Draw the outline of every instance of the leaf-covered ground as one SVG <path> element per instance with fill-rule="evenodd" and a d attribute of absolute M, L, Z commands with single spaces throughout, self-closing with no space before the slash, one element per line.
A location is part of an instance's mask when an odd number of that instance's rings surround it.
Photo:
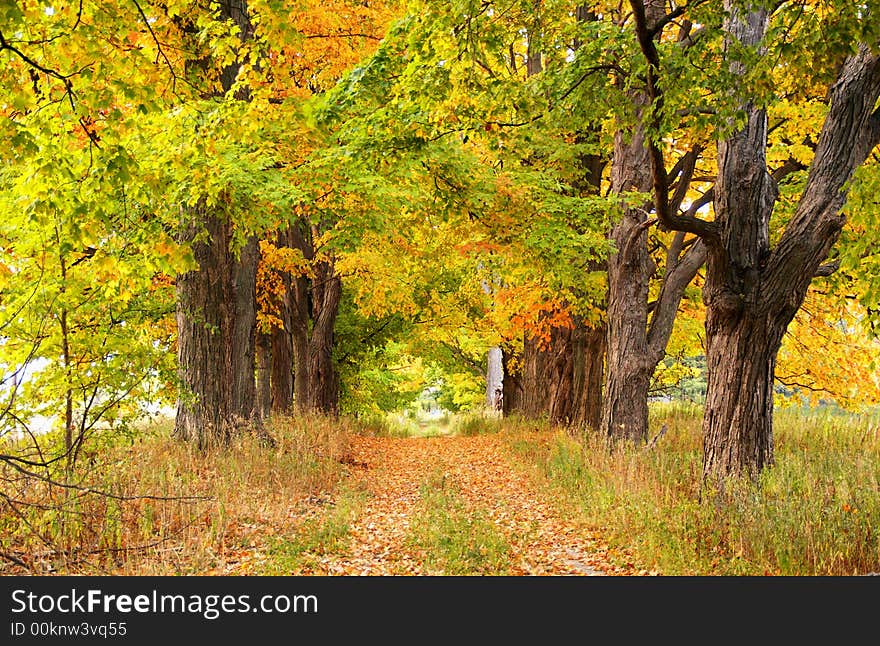
<path fill-rule="evenodd" d="M 430 575 L 453 574 L 546 575 L 615 575 L 640 573 L 630 566 L 613 565 L 600 536 L 574 520 L 562 516 L 546 491 L 517 466 L 499 434 L 468 437 L 402 438 L 354 437 L 345 461 L 350 475 L 332 500 L 313 500 L 292 534 L 276 543 L 247 568 L 280 574 L 351 575 Z"/>

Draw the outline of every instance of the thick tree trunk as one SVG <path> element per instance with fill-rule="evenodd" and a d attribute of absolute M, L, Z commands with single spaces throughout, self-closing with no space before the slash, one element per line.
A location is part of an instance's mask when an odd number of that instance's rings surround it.
<path fill-rule="evenodd" d="M 773 408 L 772 392 L 776 353 L 789 318 L 775 325 L 760 290 L 762 266 L 770 254 L 769 221 L 778 192 L 766 166 L 767 114 L 747 100 L 742 107 L 748 118 L 748 125 L 718 144 L 719 173 L 715 189 L 716 222 L 723 228 L 720 243 L 710 248 L 704 297 L 707 307 L 706 332 L 708 385 L 703 424 L 703 478 L 754 473 L 773 462 L 772 412 Z M 730 38 L 752 46 L 760 42 L 767 25 L 766 9 L 743 14 L 731 6 L 732 13 L 725 25 Z M 744 73 L 744 67 L 737 62 L 730 67 L 734 73 Z"/>
<path fill-rule="evenodd" d="M 703 454 L 704 476 L 739 474 L 746 472 L 753 475 L 773 462 L 773 383 L 776 356 L 785 328 L 757 312 L 746 311 L 742 317 L 725 319 L 719 322 L 715 316 L 707 328 L 712 330 L 707 337 L 708 388 L 703 427 Z"/>
<path fill-rule="evenodd" d="M 604 369 L 604 355 L 605 337 L 603 328 L 594 329 L 586 327 L 581 320 L 576 320 L 573 328 L 554 328 L 551 332 L 549 342 L 542 346 L 534 339 L 527 339 L 524 343 L 524 351 L 521 359 L 522 369 L 518 384 L 522 396 L 517 402 L 521 415 L 531 418 L 545 418 L 552 423 L 559 424 L 586 425 L 596 429 L 601 418 L 602 384 Z"/>
<path fill-rule="evenodd" d="M 341 282 L 331 262 L 323 262 L 318 264 L 312 286 L 313 327 L 309 341 L 308 364 L 309 392 L 307 402 L 307 409 L 334 414 L 338 411 L 338 396 L 339 392 L 338 377 L 333 359 L 333 352 L 336 320 L 341 296 Z"/>
<path fill-rule="evenodd" d="M 647 360 L 648 285 L 652 267 L 647 249 L 646 209 L 625 207 L 622 219 L 613 227 L 611 236 L 617 250 L 608 260 L 607 353 L 607 378 L 603 404 L 602 431 L 612 438 L 640 443 L 646 441 L 648 433 L 648 413 L 647 400 L 652 369 Z M 633 190 L 648 191 L 651 185 L 650 167 L 642 127 L 638 126 L 628 142 L 621 131 L 615 137 L 614 156 L 612 164 L 612 190 L 618 194 Z"/>
<path fill-rule="evenodd" d="M 591 328 L 580 324 L 573 330 L 572 387 L 572 400 L 570 422 L 573 426 L 599 429 L 601 422 L 602 412 L 606 332 L 604 325 Z"/>
<path fill-rule="evenodd" d="M 255 388 L 256 276 L 259 249 L 256 238 L 251 236 L 239 250 L 232 250 L 234 228 L 228 213 L 209 212 L 201 203 L 187 214 L 192 220 L 181 223 L 180 241 L 191 245 L 198 268 L 177 277 L 178 360 L 182 392 L 178 404 L 174 435 L 201 447 L 227 443 L 235 429 L 256 415 Z M 235 22 L 239 28 L 241 41 L 252 37 L 246 0 L 227 0 L 220 5 L 220 18 Z M 223 92 L 230 91 L 240 68 L 236 63 L 217 71 Z M 245 91 L 238 98 L 247 99 Z"/>
<path fill-rule="evenodd" d="M 200 447 L 227 442 L 235 428 L 253 416 L 255 391 L 254 381 L 255 281 L 258 250 L 255 239 L 249 240 L 237 259 L 231 249 L 233 227 L 225 217 L 203 216 L 198 208 L 195 220 L 205 223 L 209 240 L 192 244 L 193 254 L 199 268 L 177 277 L 177 308 L 179 373 L 184 390 L 178 403 L 175 433 L 179 438 L 194 442 Z M 192 241 L 197 233 L 197 227 L 190 224 L 183 233 L 184 241 Z"/>
<path fill-rule="evenodd" d="M 828 275 L 837 265 L 822 265 L 846 221 L 840 212 L 846 199 L 846 184 L 880 140 L 880 111 L 875 107 L 880 96 L 880 58 L 862 44 L 844 63 L 829 92 L 830 104 L 799 206 L 774 250 L 769 247 L 769 221 L 777 195 L 775 183 L 766 168 L 767 114 L 746 99 L 741 106 L 748 118 L 747 125 L 719 144 L 719 173 L 715 203 L 719 240 L 710 246 L 704 299 L 708 308 L 706 324 L 709 379 L 703 426 L 703 479 L 718 481 L 732 475 L 754 475 L 773 462 L 772 391 L 776 355 L 785 330 L 802 304 L 814 275 Z M 763 37 L 768 23 L 765 9 L 744 11 L 728 1 L 727 44 L 757 45 Z M 731 70 L 736 74 L 745 73 L 742 63 L 732 63 Z"/>

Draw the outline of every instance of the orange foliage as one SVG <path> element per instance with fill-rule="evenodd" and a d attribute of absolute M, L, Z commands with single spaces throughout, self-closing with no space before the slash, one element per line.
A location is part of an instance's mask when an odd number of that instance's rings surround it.
<path fill-rule="evenodd" d="M 509 339 L 521 332 L 537 341 L 539 348 L 547 348 L 551 340 L 551 336 L 553 328 L 572 328 L 574 324 L 569 305 L 559 297 L 548 297 L 533 285 L 502 287 L 494 294 L 502 320 L 506 317 L 509 322 L 509 328 L 501 333 Z"/>
<path fill-rule="evenodd" d="M 278 247 L 265 240 L 260 242 L 260 248 L 261 256 L 257 272 L 257 284 L 258 324 L 261 331 L 268 332 L 274 327 L 282 328 L 281 307 L 286 291 L 287 281 L 293 277 L 306 275 L 309 271 L 308 263 L 299 250 L 286 247 Z"/>

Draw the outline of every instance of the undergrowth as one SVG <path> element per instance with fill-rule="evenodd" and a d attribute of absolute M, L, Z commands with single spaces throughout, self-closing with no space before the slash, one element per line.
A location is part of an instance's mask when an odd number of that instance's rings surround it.
<path fill-rule="evenodd" d="M 653 448 L 609 449 L 603 439 L 588 431 L 573 436 L 559 431 L 545 433 L 543 442 L 524 432 L 510 434 L 510 443 L 525 465 L 536 466 L 568 508 L 584 516 L 588 522 L 605 530 L 614 543 L 630 548 L 646 567 L 671 575 L 848 575 L 880 572 L 880 441 L 876 420 L 857 416 L 811 414 L 783 409 L 775 417 L 776 463 L 755 481 L 732 481 L 722 493 L 701 489 L 700 409 L 681 405 L 654 405 L 651 412 L 651 428 L 667 425 L 668 431 Z"/>
<path fill-rule="evenodd" d="M 234 438 L 229 446 L 201 450 L 172 438 L 169 425 L 156 425 L 131 438 L 113 437 L 95 438 L 71 471 L 60 461 L 27 477 L 7 463 L 0 465 L 0 547 L 0 572 L 152 574 L 203 574 L 221 566 L 231 558 L 261 547 L 265 537 L 295 526 L 298 501 L 333 489 L 343 473 L 348 434 L 357 430 L 348 420 L 314 417 L 272 419 L 265 428 L 274 439 L 274 446 L 267 446 L 261 435 L 245 433 Z"/>

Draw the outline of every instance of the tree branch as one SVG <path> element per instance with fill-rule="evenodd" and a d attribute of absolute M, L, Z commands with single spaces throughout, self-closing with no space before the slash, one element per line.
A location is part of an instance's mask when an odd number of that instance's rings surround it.
<path fill-rule="evenodd" d="M 836 259 L 830 262 L 819 266 L 812 276 L 817 277 L 828 277 L 832 275 L 839 270 L 841 263 L 840 259 Z"/>
<path fill-rule="evenodd" d="M 652 168 L 652 183 L 657 217 L 663 227 L 669 230 L 684 231 L 698 235 L 713 245 L 720 244 L 720 232 L 717 224 L 688 215 L 674 215 L 671 211 L 667 192 L 669 183 L 662 151 L 652 139 L 649 145 L 649 152 Z M 660 65 L 659 55 L 654 39 L 655 33 L 649 28 L 643 0 L 630 0 L 635 20 L 636 36 L 643 54 L 648 63 L 647 84 L 647 92 L 652 104 L 651 122 L 652 130 L 659 131 L 659 122 L 663 104 L 663 94 L 657 83 L 657 75 Z"/>

